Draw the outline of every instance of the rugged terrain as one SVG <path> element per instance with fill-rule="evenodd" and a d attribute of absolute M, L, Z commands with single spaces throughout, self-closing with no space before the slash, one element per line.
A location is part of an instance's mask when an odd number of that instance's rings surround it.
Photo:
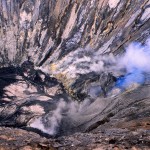
<path fill-rule="evenodd" d="M 150 42 L 149 38 L 150 32 L 150 0 L 144 0 L 60 0 L 0 0 L 0 127 L 0 149 L 21 149 L 25 150 L 30 149 L 100 149 L 110 149 L 121 150 L 119 149 L 145 150 L 150 149 L 150 78 L 149 58 Z M 132 56 L 129 55 L 128 51 L 134 52 Z M 133 50 L 139 50 L 139 53 Z"/>

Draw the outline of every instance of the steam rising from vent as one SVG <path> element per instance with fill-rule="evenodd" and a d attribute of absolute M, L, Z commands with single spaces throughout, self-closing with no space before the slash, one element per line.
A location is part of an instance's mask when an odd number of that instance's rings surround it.
<path fill-rule="evenodd" d="M 43 132 L 53 136 L 57 134 L 58 131 L 59 133 L 59 127 L 60 127 L 63 116 L 63 113 L 67 111 L 66 115 L 67 114 L 69 116 L 73 116 L 78 113 L 82 112 L 87 105 L 89 104 L 89 100 L 85 101 L 84 102 L 79 104 L 79 102 L 73 101 L 69 102 L 71 103 L 66 103 L 65 100 L 61 99 L 60 99 L 57 105 L 57 106 L 56 110 L 53 111 L 47 114 L 42 117 L 40 117 L 34 120 L 34 122 L 33 122 L 28 126 L 41 130 Z"/>
<path fill-rule="evenodd" d="M 65 101 L 61 99 L 57 105 L 56 111 L 55 109 L 52 113 L 53 114 L 49 114 L 45 115 L 42 119 L 42 117 L 38 118 L 32 123 L 30 125 L 31 127 L 39 129 L 45 133 L 47 133 L 51 135 L 55 135 L 58 127 L 59 127 L 62 117 L 63 108 L 64 110 L 66 107 L 66 103 Z"/>
<path fill-rule="evenodd" d="M 126 70 L 126 72 L 122 78 L 121 76 L 118 80 L 116 85 L 119 87 L 123 88 L 127 88 L 131 86 L 133 84 L 138 84 L 140 85 L 144 83 L 145 79 L 145 73 L 150 73 L 150 40 L 147 40 L 147 44 L 144 46 L 143 46 L 139 43 L 135 42 L 130 44 L 126 49 L 126 53 L 122 57 L 118 59 L 118 62 L 117 67 L 119 70 L 124 69 Z"/>
<path fill-rule="evenodd" d="M 135 68 L 144 72 L 149 72 L 150 70 L 150 64 L 149 66 L 150 60 L 150 49 L 149 45 L 143 46 L 139 43 L 135 43 L 135 42 L 131 44 L 127 47 L 125 55 L 119 60 L 119 64 L 123 66 L 127 69 L 127 72 L 134 72 L 132 71 L 136 69 Z"/>
<path fill-rule="evenodd" d="M 83 51 L 83 49 L 78 51 L 78 53 L 74 52 L 70 54 L 67 60 L 63 59 L 59 65 L 64 67 L 57 71 L 61 71 L 65 72 L 74 78 L 79 71 L 81 75 L 93 71 L 97 73 L 97 74 L 101 74 L 101 72 L 111 72 L 117 79 L 116 83 L 110 93 L 120 92 L 127 89 L 131 88 L 132 86 L 137 87 L 145 82 L 146 74 L 150 74 L 150 40 L 149 38 L 144 46 L 139 43 L 135 42 L 131 43 L 126 49 L 126 51 L 124 55 L 117 57 L 112 56 L 114 55 L 104 56 L 98 55 L 99 52 L 96 52 L 96 54 L 89 53 L 89 51 Z M 96 87 L 90 87 L 90 91 L 95 99 L 95 101 L 90 106 L 90 99 L 85 100 L 81 103 L 74 102 L 66 103 L 65 100 L 60 100 L 58 104 L 56 109 L 51 113 L 47 114 L 41 118 L 36 119 L 30 126 L 34 128 L 37 128 L 48 134 L 52 135 L 56 135 L 60 126 L 61 126 L 61 122 L 63 118 L 63 112 L 78 124 L 79 121 L 76 116 L 82 116 L 81 114 L 86 111 L 90 112 L 90 107 L 92 107 L 93 111 L 102 109 L 106 102 L 106 99 L 102 99 L 100 98 L 96 99 L 95 94 L 102 89 L 98 86 Z M 97 99 L 101 105 L 97 105 Z M 106 96 L 110 96 L 108 92 Z M 91 115 L 93 114 L 88 114 Z M 81 124 L 81 119 L 80 122 Z"/>

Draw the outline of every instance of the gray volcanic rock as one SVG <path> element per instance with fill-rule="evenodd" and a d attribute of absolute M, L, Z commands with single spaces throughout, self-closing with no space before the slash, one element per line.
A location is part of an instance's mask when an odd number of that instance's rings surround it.
<path fill-rule="evenodd" d="M 12 128 L 8 128 L 0 127 L 0 149 L 3 150 L 17 150 L 15 149 L 22 150 L 49 150 L 55 150 L 54 145 L 54 140 L 48 140 L 45 138 L 40 137 L 39 135 L 35 133 L 29 132 L 19 129 Z"/>
<path fill-rule="evenodd" d="M 3 126 L 15 126 L 22 127 L 27 126 L 28 122 L 36 116 L 40 116 L 46 113 L 55 109 L 56 109 L 57 105 L 57 101 L 62 98 L 67 99 L 69 97 L 64 90 L 62 85 L 54 78 L 50 77 L 39 70 L 33 70 L 35 69 L 30 70 L 28 65 L 28 72 L 23 72 L 24 69 L 14 67 L 4 68 L 0 69 L 0 78 L 1 84 L 0 89 L 1 93 L 0 100 L 0 120 L 1 118 L 0 125 Z"/>
<path fill-rule="evenodd" d="M 90 0 L 88 1 L 84 0 L 80 1 L 76 0 L 55 0 L 57 1 L 49 0 L 23 0 L 19 1 L 13 0 L 0 0 L 0 7 L 1 12 L 0 23 L 0 57 L 1 55 L 0 64 L 1 66 L 20 65 L 20 63 L 25 61 L 27 56 L 30 56 L 35 65 L 46 70 L 62 82 L 70 94 L 76 94 L 71 85 L 80 77 L 79 74 L 86 74 L 93 71 L 93 64 L 96 65 L 96 58 L 93 56 L 101 57 L 98 55 L 111 53 L 118 54 L 122 53 L 125 45 L 129 44 L 131 41 L 135 41 L 145 42 L 150 33 L 149 24 L 150 23 L 149 16 L 149 0 L 144 1 L 142 0 L 136 2 L 129 0 L 118 0 L 114 1 L 112 0 L 106 1 L 100 0 Z"/>
<path fill-rule="evenodd" d="M 85 150 L 83 149 L 90 150 L 107 150 L 122 150 L 126 149 L 133 150 L 149 150 L 149 143 L 150 133 L 145 130 L 131 131 L 130 131 L 126 129 L 111 129 L 100 131 L 96 133 L 77 133 L 71 136 L 67 137 L 61 137 L 57 139 L 47 139 L 42 137 L 37 134 L 32 132 L 28 132 L 20 129 L 8 128 L 1 127 L 0 130 L 0 149 L 5 150 L 17 150 L 15 149 L 24 150 L 53 150 L 57 149 L 61 150 L 65 149 L 66 150 L 72 149 L 73 150 Z"/>
<path fill-rule="evenodd" d="M 138 0 L 134 1 L 130 0 L 74 0 L 0 0 L 0 127 L 0 149 L 98 149 L 150 149 L 150 138 L 149 134 L 150 128 L 150 76 L 149 57 L 150 44 L 147 40 L 150 34 L 150 0 Z M 131 49 L 132 55 L 126 58 L 128 49 Z M 56 137 L 54 140 L 43 138 L 36 134 L 49 138 Z M 127 64 L 123 63 L 127 58 Z M 16 127 L 22 129 L 15 129 L 11 127 Z M 142 43 L 131 43 L 136 41 Z M 137 56 L 138 49 L 140 52 Z M 133 57 L 132 61 L 129 60 Z M 29 132 L 34 131 L 35 133 Z"/>

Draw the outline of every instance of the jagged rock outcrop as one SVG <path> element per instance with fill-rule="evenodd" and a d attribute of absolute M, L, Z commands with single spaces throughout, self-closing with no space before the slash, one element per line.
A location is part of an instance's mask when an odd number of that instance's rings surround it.
<path fill-rule="evenodd" d="M 1 128 L 0 145 L 4 149 L 10 149 L 10 146 L 5 143 L 11 144 L 12 149 L 65 149 L 77 149 L 92 149 L 96 148 L 107 149 L 148 149 L 149 145 L 150 113 L 149 72 L 142 71 L 135 67 L 132 71 L 125 67 L 119 68 L 118 61 L 122 56 L 127 46 L 133 41 L 137 41 L 144 45 L 150 34 L 150 0 L 138 0 L 134 1 L 130 0 L 65 0 L 0 0 L 0 102 L 0 126 L 10 127 L 8 128 Z M 125 77 L 133 78 L 135 75 L 140 81 L 129 86 L 120 88 L 120 79 L 126 82 Z M 29 131 L 33 131 L 45 137 L 57 137 L 57 140 L 50 140 L 44 139 Z M 10 128 L 15 127 L 25 129 L 26 131 Z M 33 145 L 31 141 L 25 141 L 28 137 L 33 140 Z M 137 44 L 134 48 L 140 49 L 141 45 Z M 12 138 L 10 133 L 18 135 Z M 72 102 L 73 100 L 82 102 Z M 148 53 L 145 54 L 150 58 Z M 22 140 L 24 144 L 20 144 Z M 148 47 L 148 44 L 143 48 Z"/>

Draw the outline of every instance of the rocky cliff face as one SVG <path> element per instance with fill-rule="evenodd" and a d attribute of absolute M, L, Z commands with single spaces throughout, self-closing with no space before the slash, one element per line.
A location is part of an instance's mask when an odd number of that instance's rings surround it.
<path fill-rule="evenodd" d="M 150 42 L 149 38 L 150 32 L 150 0 L 137 0 L 135 1 L 129 0 L 39 0 L 0 0 L 0 84 L 0 125 L 7 127 L 16 127 L 36 132 L 41 135 L 48 137 L 69 136 L 67 137 L 60 137 L 55 141 L 49 141 L 41 139 L 41 145 L 37 145 L 38 141 L 33 138 L 35 144 L 32 148 L 32 144 L 27 145 L 26 139 L 20 139 L 28 133 L 18 129 L 2 128 L 0 138 L 2 141 L 0 144 L 5 149 L 10 147 L 5 145 L 8 140 L 8 133 L 7 129 L 16 134 L 23 134 L 10 139 L 10 146 L 13 142 L 13 138 L 18 138 L 22 141 L 26 141 L 24 145 L 15 144 L 14 149 L 27 146 L 31 148 L 47 149 L 64 148 L 73 149 L 77 146 L 81 149 L 87 148 L 91 149 L 100 147 L 104 149 L 108 148 L 113 149 L 122 148 L 135 149 L 138 147 L 142 149 L 148 149 L 149 144 L 150 114 L 150 94 L 149 96 L 150 70 L 149 64 L 150 56 Z M 88 132 L 86 133 L 79 133 L 70 135 L 77 132 Z M 29 135 L 34 137 L 34 132 Z M 46 142 L 49 146 L 42 144 Z M 92 143 L 87 146 L 88 141 Z M 137 136 L 142 137 L 137 140 Z M 131 142 L 132 138 L 135 141 Z"/>
<path fill-rule="evenodd" d="M 91 61 L 95 61 L 91 54 L 98 56 L 102 54 L 107 54 L 112 53 L 116 55 L 122 53 L 124 50 L 124 46 L 128 44 L 132 41 L 139 41 L 143 43 L 149 35 L 149 0 L 144 1 L 142 0 L 138 1 L 124 0 L 106 0 L 108 1 L 100 0 L 92 0 L 88 1 L 84 0 L 80 1 L 72 0 L 58 0 L 54 1 L 50 0 L 23 0 L 19 1 L 15 0 L 1 0 L 0 3 L 1 16 L 0 24 L 1 28 L 0 41 L 1 58 L 0 62 L 1 66 L 18 65 L 25 60 L 27 56 L 30 56 L 35 65 L 39 67 L 46 68 L 47 72 L 54 75 L 63 82 L 67 89 L 69 89 L 76 79 L 81 77 L 77 74 L 86 74 L 93 71 L 88 71 L 86 70 L 76 62 L 80 58 L 80 62 L 87 61 L 84 57 L 89 56 Z M 72 92 L 75 89 L 71 88 Z"/>

